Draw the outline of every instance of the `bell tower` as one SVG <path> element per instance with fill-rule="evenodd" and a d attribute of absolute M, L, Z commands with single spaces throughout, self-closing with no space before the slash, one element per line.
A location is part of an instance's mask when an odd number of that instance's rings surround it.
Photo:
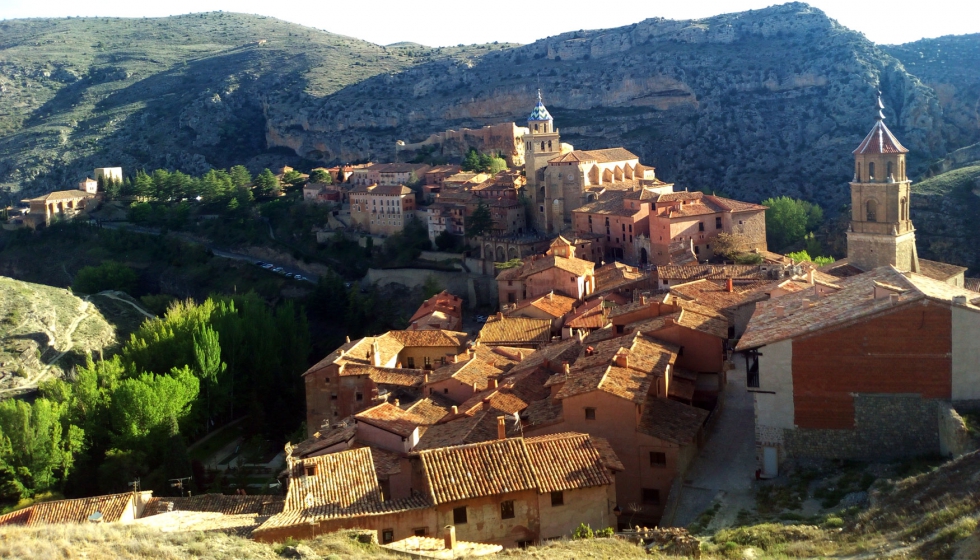
<path fill-rule="evenodd" d="M 914 230 L 909 215 L 910 191 L 911 184 L 906 175 L 906 150 L 884 123 L 883 105 L 879 91 L 876 122 L 869 134 L 853 153 L 855 157 L 855 168 L 854 177 L 850 184 L 852 211 L 851 225 L 847 233 L 848 263 L 866 271 L 885 265 L 893 265 L 900 270 L 918 272 L 919 266 L 915 242 Z"/>
<path fill-rule="evenodd" d="M 524 136 L 525 148 L 525 165 L 526 187 L 535 204 L 534 214 L 536 227 L 540 232 L 549 231 L 547 222 L 550 210 L 549 201 L 552 197 L 546 192 L 544 174 L 550 160 L 561 155 L 561 145 L 558 130 L 554 128 L 553 118 L 543 104 L 539 89 L 537 103 L 528 117 L 528 134 Z"/>

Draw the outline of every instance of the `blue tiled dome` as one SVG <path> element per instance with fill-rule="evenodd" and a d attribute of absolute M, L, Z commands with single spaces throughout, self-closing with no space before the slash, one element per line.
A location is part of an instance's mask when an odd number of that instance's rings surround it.
<path fill-rule="evenodd" d="M 543 104 L 540 91 L 538 89 L 538 102 L 528 117 L 528 121 L 549 121 L 554 120 Z"/>

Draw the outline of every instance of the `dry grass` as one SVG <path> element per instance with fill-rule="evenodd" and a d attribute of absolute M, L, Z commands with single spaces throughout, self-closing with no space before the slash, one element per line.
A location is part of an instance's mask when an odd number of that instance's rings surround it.
<path fill-rule="evenodd" d="M 95 559 L 110 558 L 124 560 L 176 560 L 191 557 L 203 560 L 264 559 L 279 558 L 272 547 L 240 538 L 216 533 L 163 533 L 159 531 L 131 525 L 54 525 L 37 527 L 0 527 L 0 558 L 22 559 L 26 560 Z"/>

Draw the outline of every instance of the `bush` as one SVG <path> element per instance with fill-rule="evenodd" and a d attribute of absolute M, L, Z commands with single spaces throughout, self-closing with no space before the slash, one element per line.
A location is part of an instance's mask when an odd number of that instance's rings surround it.
<path fill-rule="evenodd" d="M 574 530 L 572 534 L 572 539 L 590 539 L 594 538 L 594 534 L 590 526 L 584 523 L 580 523 L 579 527 Z"/>
<path fill-rule="evenodd" d="M 130 268 L 120 263 L 113 261 L 106 261 L 97 267 L 89 266 L 83 267 L 76 275 L 72 286 L 72 290 L 79 293 L 92 294 L 107 290 L 116 290 L 131 293 L 135 290 L 137 282 L 137 273 Z"/>

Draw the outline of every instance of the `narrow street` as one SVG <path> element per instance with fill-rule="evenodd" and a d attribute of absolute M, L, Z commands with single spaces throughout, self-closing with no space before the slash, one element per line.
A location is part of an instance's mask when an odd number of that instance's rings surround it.
<path fill-rule="evenodd" d="M 717 500 L 722 504 L 710 525 L 711 528 L 729 525 L 734 522 L 740 508 L 751 509 L 755 506 L 753 483 L 756 469 L 753 397 L 746 389 L 745 361 L 739 353 L 732 358 L 736 368 L 728 373 L 724 407 L 698 457 L 686 475 L 679 502 L 672 519 L 665 520 L 664 524 L 675 526 L 687 526 Z"/>

